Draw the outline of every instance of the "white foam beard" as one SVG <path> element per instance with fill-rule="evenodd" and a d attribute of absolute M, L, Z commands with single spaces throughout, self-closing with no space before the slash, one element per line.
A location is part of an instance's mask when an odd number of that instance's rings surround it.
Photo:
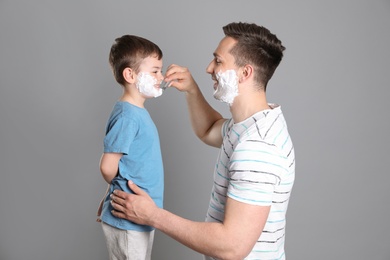
<path fill-rule="evenodd" d="M 213 95 L 218 100 L 230 104 L 228 105 L 232 105 L 234 99 L 238 94 L 238 78 L 235 70 L 228 70 L 224 72 L 219 71 L 216 75 L 216 79 L 218 83 L 217 87 Z"/>
<path fill-rule="evenodd" d="M 155 98 L 159 96 L 163 93 L 162 89 L 158 88 L 155 87 L 157 83 L 157 79 L 148 73 L 146 73 L 142 72 L 138 74 L 136 86 L 140 93 L 141 93 L 147 97 L 155 97 Z"/>

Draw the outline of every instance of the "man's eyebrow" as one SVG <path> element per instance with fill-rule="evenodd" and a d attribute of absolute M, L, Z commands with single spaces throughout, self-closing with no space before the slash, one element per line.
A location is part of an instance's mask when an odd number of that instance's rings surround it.
<path fill-rule="evenodd" d="M 215 51 L 213 54 L 214 57 L 219 58 L 222 56 L 218 55 Z"/>

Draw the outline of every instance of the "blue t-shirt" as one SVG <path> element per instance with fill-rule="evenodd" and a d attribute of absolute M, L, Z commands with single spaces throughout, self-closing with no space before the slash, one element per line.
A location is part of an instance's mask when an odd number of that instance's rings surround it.
<path fill-rule="evenodd" d="M 129 193 L 133 193 L 127 185 L 127 181 L 131 180 L 150 195 L 158 207 L 163 207 L 163 194 L 164 182 L 163 165 L 159 138 L 157 129 L 147 110 L 143 108 L 138 107 L 127 102 L 118 101 L 115 105 L 107 123 L 106 130 L 106 135 L 104 139 L 104 153 L 122 153 L 123 155 L 119 162 L 119 173 L 112 181 L 110 187 L 110 191 L 104 202 L 101 217 L 102 221 L 117 228 L 126 230 L 149 231 L 154 229 L 149 226 L 139 225 L 124 219 L 120 219 L 113 216 L 110 211 L 114 209 L 110 204 L 110 195 L 114 189 L 122 190 Z"/>

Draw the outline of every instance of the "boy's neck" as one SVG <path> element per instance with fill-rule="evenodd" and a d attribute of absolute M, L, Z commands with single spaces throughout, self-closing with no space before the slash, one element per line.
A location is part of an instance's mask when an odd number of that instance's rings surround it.
<path fill-rule="evenodd" d="M 120 101 L 128 102 L 129 103 L 133 105 L 137 106 L 141 108 L 144 108 L 145 99 L 138 91 L 138 89 L 133 89 L 133 91 L 124 91 L 122 97 L 121 95 Z"/>

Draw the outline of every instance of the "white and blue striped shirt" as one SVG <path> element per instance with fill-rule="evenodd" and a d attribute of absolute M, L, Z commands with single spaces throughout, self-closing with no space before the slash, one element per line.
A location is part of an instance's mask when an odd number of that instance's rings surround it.
<path fill-rule="evenodd" d="M 267 206 L 271 205 L 270 213 L 262 233 L 250 254 L 244 259 L 285 260 L 284 245 L 285 236 L 286 214 L 289 200 L 295 177 L 295 158 L 293 145 L 280 106 L 274 104 L 270 104 L 271 109 L 265 110 L 257 113 L 242 122 L 234 123 L 232 119 L 225 122 L 222 128 L 223 142 L 216 164 L 214 175 L 214 182 L 206 222 L 223 222 L 226 199 L 228 197 L 241 202 L 254 205 Z"/>

